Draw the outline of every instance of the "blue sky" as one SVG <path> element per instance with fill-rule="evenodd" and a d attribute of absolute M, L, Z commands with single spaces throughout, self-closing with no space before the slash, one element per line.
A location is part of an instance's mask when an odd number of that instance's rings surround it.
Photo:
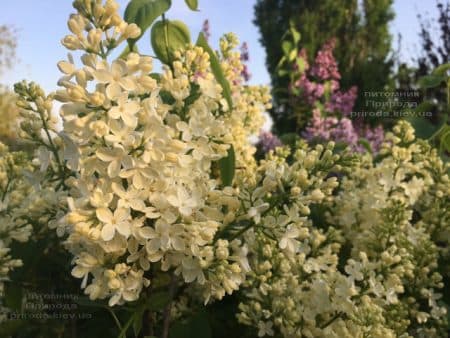
<path fill-rule="evenodd" d="M 7 24 L 12 25 L 19 30 L 18 55 L 20 60 L 13 70 L 6 72 L 0 79 L 0 83 L 10 85 L 25 78 L 39 83 L 48 91 L 55 90 L 57 80 L 60 74 L 56 67 L 56 63 L 66 57 L 67 52 L 60 42 L 61 38 L 68 33 L 66 22 L 69 15 L 73 10 L 70 0 L 15 0 L 2 2 L 0 14 L 0 24 Z M 233 31 L 238 35 L 241 41 L 248 41 L 251 59 L 249 65 L 252 76 L 251 83 L 258 84 L 269 84 L 269 76 L 264 66 L 265 58 L 265 53 L 258 40 L 259 34 L 257 28 L 252 24 L 254 0 L 199 0 L 201 12 L 189 11 L 182 0 L 173 0 L 172 8 L 168 14 L 169 18 L 180 19 L 187 23 L 191 30 L 192 36 L 196 36 L 200 30 L 204 20 L 209 19 L 211 27 L 211 43 L 214 47 L 222 33 Z M 401 55 L 405 59 L 416 53 L 418 45 L 418 37 L 419 25 L 417 21 L 417 13 L 428 14 L 432 17 L 436 17 L 435 0 L 394 0 L 394 7 L 396 17 L 390 31 L 396 36 L 400 31 L 403 36 Z M 148 33 L 143 39 L 142 52 L 149 46 Z M 122 12 L 129 0 L 118 0 Z"/>

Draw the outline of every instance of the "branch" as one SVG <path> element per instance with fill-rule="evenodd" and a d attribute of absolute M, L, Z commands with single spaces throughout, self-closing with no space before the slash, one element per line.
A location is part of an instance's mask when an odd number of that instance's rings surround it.
<path fill-rule="evenodd" d="M 175 294 L 177 281 L 176 276 L 172 274 L 170 283 L 169 288 L 169 301 L 165 308 L 164 313 L 164 318 L 163 331 L 162 338 L 168 338 L 169 334 L 170 323 L 171 317 L 171 310 L 173 299 Z"/>

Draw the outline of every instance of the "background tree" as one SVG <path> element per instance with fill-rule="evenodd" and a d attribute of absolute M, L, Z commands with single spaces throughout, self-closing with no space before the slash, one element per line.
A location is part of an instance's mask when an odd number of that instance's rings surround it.
<path fill-rule="evenodd" d="M 436 4 L 438 16 L 435 18 L 426 17 L 419 14 L 418 18 L 420 25 L 419 39 L 420 45 L 419 51 L 415 56 L 412 63 L 400 63 L 395 73 L 396 86 L 397 90 L 409 90 L 413 88 L 420 91 L 421 95 L 418 99 L 418 106 L 416 110 L 421 113 L 414 116 L 409 116 L 408 119 L 413 125 L 419 137 L 427 139 L 433 136 L 432 142 L 435 146 L 439 146 L 439 130 L 443 130 L 446 122 L 448 123 L 450 113 L 448 100 L 449 95 L 446 81 L 436 80 L 436 72 L 444 73 L 448 73 L 448 68 L 446 71 L 444 66 L 450 62 L 450 1 L 437 1 Z"/>
<path fill-rule="evenodd" d="M 16 105 L 16 101 L 15 96 L 8 88 L 1 84 L 1 77 L 4 72 L 12 68 L 17 59 L 16 55 L 17 39 L 16 31 L 12 28 L 6 25 L 0 25 L 0 141 L 14 148 L 16 145 L 18 126 L 18 109 Z"/>
<path fill-rule="evenodd" d="M 283 54 L 281 43 L 282 38 L 292 22 L 301 34 L 300 47 L 306 49 L 310 59 L 314 56 L 322 45 L 332 38 L 336 38 L 336 46 L 334 54 L 339 64 L 339 69 L 342 75 L 342 87 L 347 88 L 356 85 L 360 93 L 367 91 L 379 91 L 384 89 L 389 82 L 393 61 L 390 56 L 391 48 L 391 36 L 389 32 L 388 25 L 394 17 L 392 7 L 393 0 L 363 0 L 360 7 L 357 0 L 344 0 L 340 1 L 328 0 L 319 1 L 311 0 L 258 0 L 255 6 L 255 18 L 254 22 L 259 28 L 261 35 L 261 42 L 266 49 L 267 55 L 266 63 L 272 78 L 276 127 L 280 132 L 288 132 L 293 130 L 293 123 L 289 119 L 289 106 L 286 102 L 288 84 L 287 80 L 278 76 L 276 70 L 277 65 Z M 356 104 L 356 109 L 362 108 L 363 100 L 363 95 L 359 95 Z"/>
<path fill-rule="evenodd" d="M 426 19 L 420 15 L 418 15 L 421 29 L 419 34 L 421 42 L 421 49 L 422 53 L 417 60 L 418 65 L 417 76 L 423 76 L 428 74 L 435 68 L 450 61 L 450 2 L 437 1 L 438 17 L 436 20 L 430 21 L 430 18 Z M 438 28 L 431 24 L 437 22 L 438 24 Z M 434 39 L 437 35 L 439 39 Z"/>
<path fill-rule="evenodd" d="M 444 2 L 439 0 L 437 3 L 438 16 L 435 20 L 418 15 L 421 29 L 419 34 L 421 45 L 421 54 L 417 59 L 417 68 L 415 72 L 415 78 L 416 80 L 423 76 L 430 74 L 437 67 L 446 63 L 450 62 L 450 1 Z M 445 83 L 441 83 L 441 85 L 435 88 L 431 88 L 426 91 L 425 99 L 432 104 L 428 105 L 433 113 L 431 117 L 431 122 L 436 125 L 442 123 L 443 116 L 447 95 L 447 91 Z"/>

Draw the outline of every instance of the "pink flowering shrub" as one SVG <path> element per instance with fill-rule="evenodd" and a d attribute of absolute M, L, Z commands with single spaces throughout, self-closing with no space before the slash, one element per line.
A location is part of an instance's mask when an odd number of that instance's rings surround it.
<path fill-rule="evenodd" d="M 377 152 L 384 138 L 384 132 L 382 126 L 371 127 L 358 120 L 352 120 L 350 116 L 357 96 L 357 88 L 354 86 L 345 91 L 340 88 L 340 82 L 341 76 L 339 72 L 337 63 L 333 55 L 333 50 L 335 46 L 335 40 L 333 39 L 323 45 L 312 64 L 308 63 L 306 50 L 302 49 L 299 53 L 293 68 L 298 73 L 291 84 L 289 90 L 292 102 L 299 105 L 306 104 L 312 115 L 301 134 L 305 138 L 309 141 L 315 140 L 319 141 L 330 140 L 347 143 L 355 150 L 361 152 L 365 151 L 365 147 L 361 145 L 361 139 L 366 139 L 372 150 Z"/>

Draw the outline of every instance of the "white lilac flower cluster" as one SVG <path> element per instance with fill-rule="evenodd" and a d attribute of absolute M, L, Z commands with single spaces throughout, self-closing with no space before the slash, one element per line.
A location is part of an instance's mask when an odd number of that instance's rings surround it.
<path fill-rule="evenodd" d="M 448 248 L 450 224 L 449 219 L 450 199 L 449 165 L 443 163 L 438 154 L 426 141 L 415 139 L 414 130 L 407 122 L 399 122 L 387 136 L 386 142 L 382 146 L 379 158 L 357 169 L 347 178 L 343 180 L 341 192 L 337 198 L 332 217 L 336 223 L 343 231 L 344 236 L 351 249 L 351 255 L 355 265 L 363 268 L 360 282 L 370 295 L 383 304 L 384 316 L 389 320 L 388 324 L 399 336 L 405 332 L 413 336 L 440 337 L 446 335 L 445 328 L 447 317 L 447 310 L 440 301 L 444 285 L 441 273 L 448 269 Z M 366 256 L 366 264 L 356 258 L 362 255 Z M 384 305 L 379 299 L 384 299 Z"/>
<path fill-rule="evenodd" d="M 23 243 L 28 241 L 32 235 L 34 230 L 38 231 L 52 224 L 58 205 L 60 194 L 55 192 L 51 184 L 41 187 L 37 181 L 33 181 L 33 176 L 36 172 L 36 166 L 29 159 L 26 153 L 18 151 L 15 152 L 9 151 L 8 147 L 0 143 L 0 295 L 2 292 L 5 281 L 9 280 L 9 272 L 13 269 L 22 265 L 20 257 L 11 257 L 10 245 L 14 241 Z"/>
<path fill-rule="evenodd" d="M 56 160 L 62 157 L 67 147 L 60 137 L 52 137 L 49 133 L 56 133 L 56 121 L 50 114 L 52 107 L 52 97 L 46 97 L 41 89 L 35 84 L 20 83 L 15 86 L 16 91 L 21 95 L 15 100 L 22 109 L 20 112 L 21 126 L 19 133 L 23 141 L 36 145 L 36 156 L 33 161 L 29 154 L 23 151 L 12 151 L 5 145 L 0 142 L 0 292 L 3 288 L 3 282 L 9 279 L 8 274 L 13 268 L 23 265 L 20 257 L 11 258 L 10 244 L 14 241 L 23 243 L 29 241 L 32 236 L 34 240 L 47 236 L 47 227 L 55 229 L 58 225 L 58 220 L 64 216 L 64 209 L 66 205 L 67 193 L 63 188 L 65 174 L 66 168 Z M 58 229 L 59 234 L 64 232 Z"/>
<path fill-rule="evenodd" d="M 424 141 L 415 140 L 412 127 L 405 122 L 401 122 L 389 133 L 378 158 L 374 159 L 366 155 L 344 175 L 337 194 L 324 193 L 328 196 L 317 208 L 312 208 L 310 220 L 304 223 L 304 235 L 291 242 L 293 250 L 283 250 L 285 243 L 269 236 L 259 237 L 251 249 L 254 255 L 250 261 L 251 272 L 245 283 L 238 318 L 242 323 L 256 327 L 260 336 L 313 337 L 446 337 L 447 310 L 440 300 L 443 286 L 443 277 L 440 273 L 448 266 L 449 214 L 449 190 L 448 167 L 439 158 L 437 152 Z M 305 162 L 297 157 L 291 166 L 296 166 Z M 286 201 L 285 209 L 289 209 L 292 201 Z M 283 209 L 279 208 L 277 212 L 283 215 Z M 308 173 L 315 177 L 309 168 Z"/>
<path fill-rule="evenodd" d="M 91 299 L 109 298 L 110 305 L 136 300 L 143 288 L 151 283 L 150 275 L 157 271 L 172 271 L 186 283 L 197 282 L 204 291 L 204 299 L 219 298 L 238 289 L 245 271 L 245 247 L 238 241 L 231 242 L 217 236 L 218 230 L 234 220 L 240 206 L 236 190 L 230 187 L 223 187 L 217 171 L 218 160 L 227 156 L 231 145 L 234 149 L 239 181 L 251 180 L 256 166 L 253 156 L 255 149 L 248 140 L 251 134 L 257 133 L 263 121 L 262 112 L 268 107 L 270 97 L 266 88 L 244 87 L 238 77 L 242 67 L 238 53 L 232 50 L 236 43 L 233 35 L 226 36 L 221 42 L 222 50 L 221 67 L 231 84 L 232 108 L 222 96 L 222 89 L 212 73 L 209 54 L 199 47 L 190 46 L 186 51 L 175 53 L 173 64 L 163 67 L 163 74 L 152 74 L 153 58 L 133 53 L 109 62 L 106 55 L 121 42 L 141 34 L 136 25 L 125 23 L 118 15 L 114 1 L 98 2 L 75 2 L 78 13 L 70 16 L 69 27 L 73 34 L 63 39 L 63 44 L 71 50 L 82 50 L 81 65 L 77 66 L 72 57 L 57 64 L 64 75 L 58 83 L 63 89 L 56 92 L 56 99 L 62 101 L 63 132 L 58 135 L 67 145 L 64 154 L 65 165 L 72 173 L 63 183 L 69 188 L 68 213 L 58 223 L 68 236 L 64 244 L 74 256 L 75 266 L 71 274 L 82 279 L 82 286 Z"/>
<path fill-rule="evenodd" d="M 13 152 L 9 152 L 7 147 L 0 143 L 0 295 L 3 294 L 4 282 L 8 280 L 8 275 L 11 270 L 22 265 L 21 259 L 11 257 L 9 247 L 12 241 L 26 242 L 30 237 L 32 228 L 28 221 L 16 214 L 21 208 L 22 202 L 26 197 L 30 186 L 26 184 L 21 177 L 21 171 L 25 162 L 25 157 L 23 153 Z"/>

